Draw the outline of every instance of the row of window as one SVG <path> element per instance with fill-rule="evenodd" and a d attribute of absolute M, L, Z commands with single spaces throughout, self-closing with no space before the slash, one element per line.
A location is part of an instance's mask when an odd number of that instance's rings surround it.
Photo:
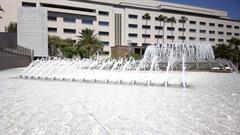
<path fill-rule="evenodd" d="M 76 29 L 70 29 L 64 28 L 63 31 L 64 33 L 75 34 L 76 33 Z M 48 27 L 48 32 L 56 33 L 57 32 L 57 28 L 52 27 Z M 99 35 L 102 36 L 109 36 L 109 32 L 103 31 L 99 31 Z"/>
<path fill-rule="evenodd" d="M 128 27 L 131 28 L 136 28 L 134 29 L 138 28 L 138 25 L 136 24 L 129 24 Z M 142 28 L 145 29 L 151 29 L 151 26 L 149 25 L 142 25 Z M 161 30 L 164 28 L 161 26 L 155 26 L 155 30 Z M 167 30 L 175 30 L 175 28 L 173 27 L 167 27 Z M 179 28 L 179 31 L 184 31 L 187 29 L 183 28 Z M 196 29 L 190 29 L 190 32 L 196 32 Z M 207 31 L 205 30 L 200 30 L 200 33 L 204 33 Z"/>
<path fill-rule="evenodd" d="M 129 14 L 128 17 L 128 18 L 133 19 L 138 19 L 138 15 Z M 189 20 L 189 24 L 193 24 L 193 25 L 197 24 L 197 21 Z M 200 21 L 199 24 L 199 25 L 206 26 L 207 23 L 205 22 Z M 209 23 L 208 25 L 213 27 L 217 24 L 214 23 Z M 231 25 L 226 25 L 226 28 L 232 28 L 233 26 Z M 224 24 L 218 24 L 218 27 L 224 27 Z M 234 27 L 235 29 L 239 29 L 240 27 L 240 26 L 234 26 Z M 182 20 L 178 20 L 179 23 L 182 23 Z M 142 18 L 142 19 L 146 19 L 143 15 Z M 157 22 L 157 17 L 155 19 Z M 151 17 L 148 19 L 151 20 Z"/>
<path fill-rule="evenodd" d="M 50 7 L 58 8 L 67 9 L 81 11 L 90 12 L 94 12 L 94 10 L 90 9 L 80 8 L 72 7 L 64 6 L 49 4 L 41 4 L 41 6 Z M 35 7 L 37 6 L 36 3 L 28 2 L 22 2 L 22 7 Z M 109 16 L 109 12 L 105 11 L 98 11 L 98 14 L 104 16 Z"/>
<path fill-rule="evenodd" d="M 134 38 L 138 36 L 138 34 L 130 33 L 129 32 L 128 36 Z M 152 36 L 149 34 L 142 34 L 142 38 L 149 38 Z M 183 40 L 185 40 L 187 38 L 183 36 L 178 36 L 178 39 Z M 176 36 L 171 36 L 169 35 L 168 34 L 167 39 L 174 39 L 175 37 Z M 163 38 L 163 35 L 155 35 L 155 38 Z M 202 37 L 200 37 L 199 40 L 202 41 L 206 41 L 206 38 Z M 196 40 L 196 37 L 189 37 L 189 40 Z M 215 40 L 215 38 L 209 38 L 209 41 L 214 42 Z M 219 42 L 223 42 L 223 39 L 218 39 Z"/>
<path fill-rule="evenodd" d="M 130 33 L 129 32 L 128 37 L 135 38 L 139 37 L 138 36 L 138 34 L 134 33 Z M 145 38 L 149 38 L 152 36 L 149 34 L 142 34 L 142 37 Z M 155 35 L 155 38 L 163 38 L 163 35 Z M 178 36 L 182 39 L 186 37 L 180 36 Z M 170 36 L 167 36 L 167 38 L 169 37 L 172 38 Z M 238 36 L 239 36 L 239 35 L 238 34 Z"/>
<path fill-rule="evenodd" d="M 232 32 L 226 32 L 227 37 L 228 36 L 232 36 L 233 34 Z M 196 29 L 189 29 L 189 32 L 196 33 Z M 216 32 L 212 30 L 209 30 L 209 34 L 215 34 Z M 222 31 L 218 31 L 218 35 L 224 35 L 224 32 Z M 206 30 L 199 30 L 200 33 L 206 33 Z M 234 33 L 234 37 L 235 36 L 239 36 L 239 33 Z M 179 31 L 180 31 L 180 30 L 179 29 Z"/>
<path fill-rule="evenodd" d="M 66 17 L 64 17 L 63 20 L 64 22 L 71 23 L 76 23 L 76 18 Z M 91 24 L 92 26 L 93 22 L 93 19 L 91 18 L 83 18 L 82 20 L 82 24 Z M 107 21 L 100 21 L 97 23 L 101 26 L 109 26 L 109 22 Z M 57 17 L 55 16 L 48 16 L 48 20 L 51 21 L 57 21 Z"/>
<path fill-rule="evenodd" d="M 138 43 L 133 42 L 132 44 L 131 42 L 131 46 L 134 47 L 138 46 Z M 210 43 L 211 42 L 215 42 L 217 40 L 213 38 L 209 38 Z M 146 46 L 152 44 L 150 43 L 142 43 L 142 46 Z M 195 38 L 197 37 L 189 37 L 189 40 L 193 40 L 192 41 L 197 39 Z M 224 42 L 224 39 L 217 39 L 218 42 Z M 199 38 L 199 40 L 204 41 L 206 41 L 206 38 Z M 173 36 L 169 36 L 169 39 L 175 39 L 171 37 Z M 179 38 L 180 40 L 180 37 Z M 182 40 L 182 39 L 181 38 L 181 40 Z M 228 41 L 228 40 L 227 39 L 227 41 Z"/>
<path fill-rule="evenodd" d="M 203 37 L 201 37 L 200 36 L 199 41 L 206 41 L 207 38 Z M 209 38 L 208 40 L 211 42 L 215 42 L 216 40 L 215 38 Z M 186 38 L 187 37 L 179 36 L 178 39 L 181 40 L 185 40 Z M 197 39 L 196 37 L 189 37 L 189 40 L 193 41 Z M 175 39 L 175 37 L 173 36 L 167 36 L 167 39 Z M 155 38 L 163 38 L 162 35 L 155 35 Z M 224 42 L 224 39 L 218 39 L 217 41 L 220 42 Z"/>
<path fill-rule="evenodd" d="M 129 24 L 129 28 L 137 28 L 137 24 Z M 142 25 L 142 28 L 145 29 L 149 29 L 152 27 L 148 25 Z M 164 28 L 160 26 L 155 26 L 155 30 L 161 30 Z M 167 27 L 167 30 L 172 31 L 176 30 L 175 29 L 174 27 Z M 178 32 L 179 31 L 183 32 L 186 31 L 186 28 L 178 28 Z M 195 29 L 189 29 L 189 32 L 195 33 L 198 31 Z M 226 35 L 231 36 L 233 35 L 231 32 L 226 32 Z M 220 31 L 218 31 L 219 36 L 220 35 L 224 35 L 224 32 Z M 201 30 L 200 28 L 199 32 L 202 33 L 206 33 L 206 30 Z M 215 31 L 210 30 L 209 33 L 210 34 L 215 34 Z M 239 33 L 234 33 L 234 37 L 235 36 L 239 36 Z"/>

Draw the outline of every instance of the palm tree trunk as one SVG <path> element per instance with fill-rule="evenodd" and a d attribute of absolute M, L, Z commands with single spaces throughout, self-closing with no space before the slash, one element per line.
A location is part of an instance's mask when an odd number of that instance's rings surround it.
<path fill-rule="evenodd" d="M 172 38 L 172 44 L 173 42 L 173 22 L 172 25 L 172 32 L 171 30 Z"/>
<path fill-rule="evenodd" d="M 88 49 L 88 58 L 90 58 L 90 49 Z"/>
<path fill-rule="evenodd" d="M 163 24 L 163 43 L 164 45 L 164 40 L 165 36 L 164 38 L 165 30 L 165 21 Z"/>
<path fill-rule="evenodd" d="M 185 39 L 184 36 L 184 31 L 185 33 L 184 26 L 184 22 L 183 25 L 183 44 Z"/>
<path fill-rule="evenodd" d="M 146 46 L 146 37 L 147 29 L 145 27 L 145 37 L 144 42 Z M 146 21 L 146 27 L 147 25 L 147 19 Z"/>
<path fill-rule="evenodd" d="M 157 38 L 157 43 L 159 43 L 159 38 Z M 158 35 L 160 35 L 160 30 L 159 28 Z M 160 22 L 160 28 L 161 26 L 161 20 Z"/>

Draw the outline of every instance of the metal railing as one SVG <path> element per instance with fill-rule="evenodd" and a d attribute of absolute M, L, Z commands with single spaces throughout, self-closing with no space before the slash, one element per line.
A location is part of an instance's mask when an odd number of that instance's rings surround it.
<path fill-rule="evenodd" d="M 0 49 L 3 53 L 4 52 L 15 54 L 27 56 L 31 56 L 31 50 L 27 48 L 25 48 L 21 46 L 17 46 L 17 48 L 6 48 L 0 47 Z"/>

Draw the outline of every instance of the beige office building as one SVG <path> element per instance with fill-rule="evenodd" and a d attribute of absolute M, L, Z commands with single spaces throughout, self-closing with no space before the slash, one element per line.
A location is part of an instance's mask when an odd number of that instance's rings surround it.
<path fill-rule="evenodd" d="M 17 22 L 17 7 L 23 7 L 28 8 L 43 7 L 47 9 L 48 13 L 48 29 L 49 35 L 55 35 L 64 38 L 70 38 L 77 41 L 79 33 L 82 29 L 89 28 L 94 29 L 98 34 L 104 45 L 104 50 L 106 53 L 110 52 L 111 47 L 117 45 L 124 45 L 126 46 L 130 44 L 135 50 L 135 52 L 140 52 L 140 49 L 145 47 L 150 44 L 166 42 L 164 43 L 178 42 L 193 43 L 204 42 L 213 44 L 226 42 L 232 37 L 240 38 L 240 22 L 232 19 L 228 17 L 228 13 L 224 11 L 197 7 L 151 0 L 138 0 L 140 1 L 132 0 L 2 0 L 0 3 L 6 12 L 0 14 L 3 17 L 0 20 L 0 32 L 3 32 L 5 27 L 12 21 Z M 161 23 L 155 19 L 160 15 L 163 15 L 169 17 L 175 17 L 177 21 L 172 27 L 171 23 L 166 23 L 163 35 L 163 28 Z M 180 20 L 181 16 L 186 16 L 188 19 L 183 30 L 183 24 Z M 147 21 L 142 17 L 146 13 L 150 13 L 151 19 Z"/>

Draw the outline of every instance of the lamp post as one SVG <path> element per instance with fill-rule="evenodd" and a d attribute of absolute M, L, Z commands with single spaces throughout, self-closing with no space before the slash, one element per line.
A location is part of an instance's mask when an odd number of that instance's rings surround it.
<path fill-rule="evenodd" d="M 128 44 L 128 55 L 130 59 L 131 51 L 131 40 L 127 40 Z"/>

